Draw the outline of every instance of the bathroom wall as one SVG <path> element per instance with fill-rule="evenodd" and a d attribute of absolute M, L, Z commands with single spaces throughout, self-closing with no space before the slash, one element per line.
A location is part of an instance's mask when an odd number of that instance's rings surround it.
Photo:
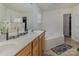
<path fill-rule="evenodd" d="M 32 13 L 33 11 L 32 16 L 33 28 L 35 30 L 42 30 L 42 12 L 39 7 L 35 4 L 32 4 L 32 11 L 33 9 Z"/>
<path fill-rule="evenodd" d="M 71 9 L 67 9 L 69 8 L 65 9 L 59 9 L 55 10 L 47 11 L 43 13 L 43 26 L 45 27 L 43 27 L 47 32 L 46 33 L 46 37 L 52 37 L 52 38 L 56 37 L 63 36 L 63 14 L 70 13 L 71 13 Z"/>
<path fill-rule="evenodd" d="M 72 39 L 76 41 L 77 42 L 79 42 L 79 4 L 73 8 L 72 13 Z"/>
<path fill-rule="evenodd" d="M 45 49 L 47 49 L 47 50 L 51 48 L 64 43 L 63 29 L 63 14 L 70 13 L 71 13 L 71 9 L 67 8 L 68 9 L 59 9 L 55 10 L 45 11 L 43 14 L 43 27 L 46 31 L 46 41 L 45 39 L 46 43 L 45 41 L 46 44 Z M 49 44 L 50 43 L 52 44 Z"/>

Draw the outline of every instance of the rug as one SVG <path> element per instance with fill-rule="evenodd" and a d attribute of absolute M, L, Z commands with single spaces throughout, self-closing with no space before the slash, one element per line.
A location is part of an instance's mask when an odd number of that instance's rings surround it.
<path fill-rule="evenodd" d="M 72 48 L 72 46 L 67 44 L 62 44 L 53 48 L 50 49 L 57 54 L 58 55 L 59 55 L 67 51 L 67 50 Z"/>

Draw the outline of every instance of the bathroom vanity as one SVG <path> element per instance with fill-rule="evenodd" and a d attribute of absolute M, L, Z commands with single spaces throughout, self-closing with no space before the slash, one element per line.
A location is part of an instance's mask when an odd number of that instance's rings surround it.
<path fill-rule="evenodd" d="M 45 32 L 43 31 L 35 31 L 33 32 L 28 32 L 28 34 L 21 36 L 15 39 L 8 40 L 1 42 L 0 43 L 0 56 L 39 56 L 43 55 L 44 50 L 44 46 Z"/>
<path fill-rule="evenodd" d="M 16 56 L 39 56 L 43 55 L 44 49 L 44 45 L 45 33 L 43 32 L 41 33 L 39 34 L 41 35 L 39 35 L 35 38 L 23 48 L 17 53 L 16 52 Z"/>

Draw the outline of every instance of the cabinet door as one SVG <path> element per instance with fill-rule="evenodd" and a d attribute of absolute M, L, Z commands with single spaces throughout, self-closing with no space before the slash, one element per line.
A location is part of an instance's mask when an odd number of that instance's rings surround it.
<path fill-rule="evenodd" d="M 31 52 L 26 55 L 28 56 L 32 56 L 32 53 Z"/>
<path fill-rule="evenodd" d="M 44 51 L 44 43 L 45 37 L 45 33 L 42 33 L 39 37 L 39 55 L 43 55 Z"/>
<path fill-rule="evenodd" d="M 33 56 L 38 56 L 38 46 L 35 46 L 33 49 Z"/>
<path fill-rule="evenodd" d="M 42 50 L 41 48 L 42 52 L 42 56 L 44 52 L 44 48 L 45 40 L 44 42 L 45 38 L 44 35 L 41 39 L 41 46 Z"/>
<path fill-rule="evenodd" d="M 39 48 L 38 46 L 39 52 L 39 56 L 41 56 L 42 52 L 42 47 L 41 38 L 39 36 Z"/>
<path fill-rule="evenodd" d="M 33 39 L 33 56 L 38 56 L 38 39 L 37 37 L 34 41 Z"/>

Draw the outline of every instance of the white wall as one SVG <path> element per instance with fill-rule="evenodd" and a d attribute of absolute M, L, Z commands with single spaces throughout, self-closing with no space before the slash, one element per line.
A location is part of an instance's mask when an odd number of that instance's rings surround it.
<path fill-rule="evenodd" d="M 47 11 L 43 13 L 43 27 L 47 32 L 46 31 L 46 36 L 47 38 L 50 37 L 54 38 L 55 37 L 63 36 L 63 14 L 70 13 L 71 13 L 71 10 L 69 9 L 61 9 L 57 10 Z"/>
<path fill-rule="evenodd" d="M 32 13 L 33 11 L 32 16 L 33 28 L 35 30 L 41 30 L 42 28 L 42 13 L 40 9 L 37 5 L 33 4 L 32 7 L 32 11 L 33 9 Z"/>
<path fill-rule="evenodd" d="M 78 42 L 79 42 L 79 5 L 78 5 L 74 7 L 72 11 L 72 39 Z"/>
<path fill-rule="evenodd" d="M 47 30 L 46 31 L 46 35 L 45 46 L 45 50 L 47 50 L 56 46 L 60 45 L 64 43 L 63 29 L 63 14 L 70 13 L 71 13 L 71 10 L 69 9 L 61 9 L 57 10 L 47 11 L 43 13 L 43 29 Z"/>

